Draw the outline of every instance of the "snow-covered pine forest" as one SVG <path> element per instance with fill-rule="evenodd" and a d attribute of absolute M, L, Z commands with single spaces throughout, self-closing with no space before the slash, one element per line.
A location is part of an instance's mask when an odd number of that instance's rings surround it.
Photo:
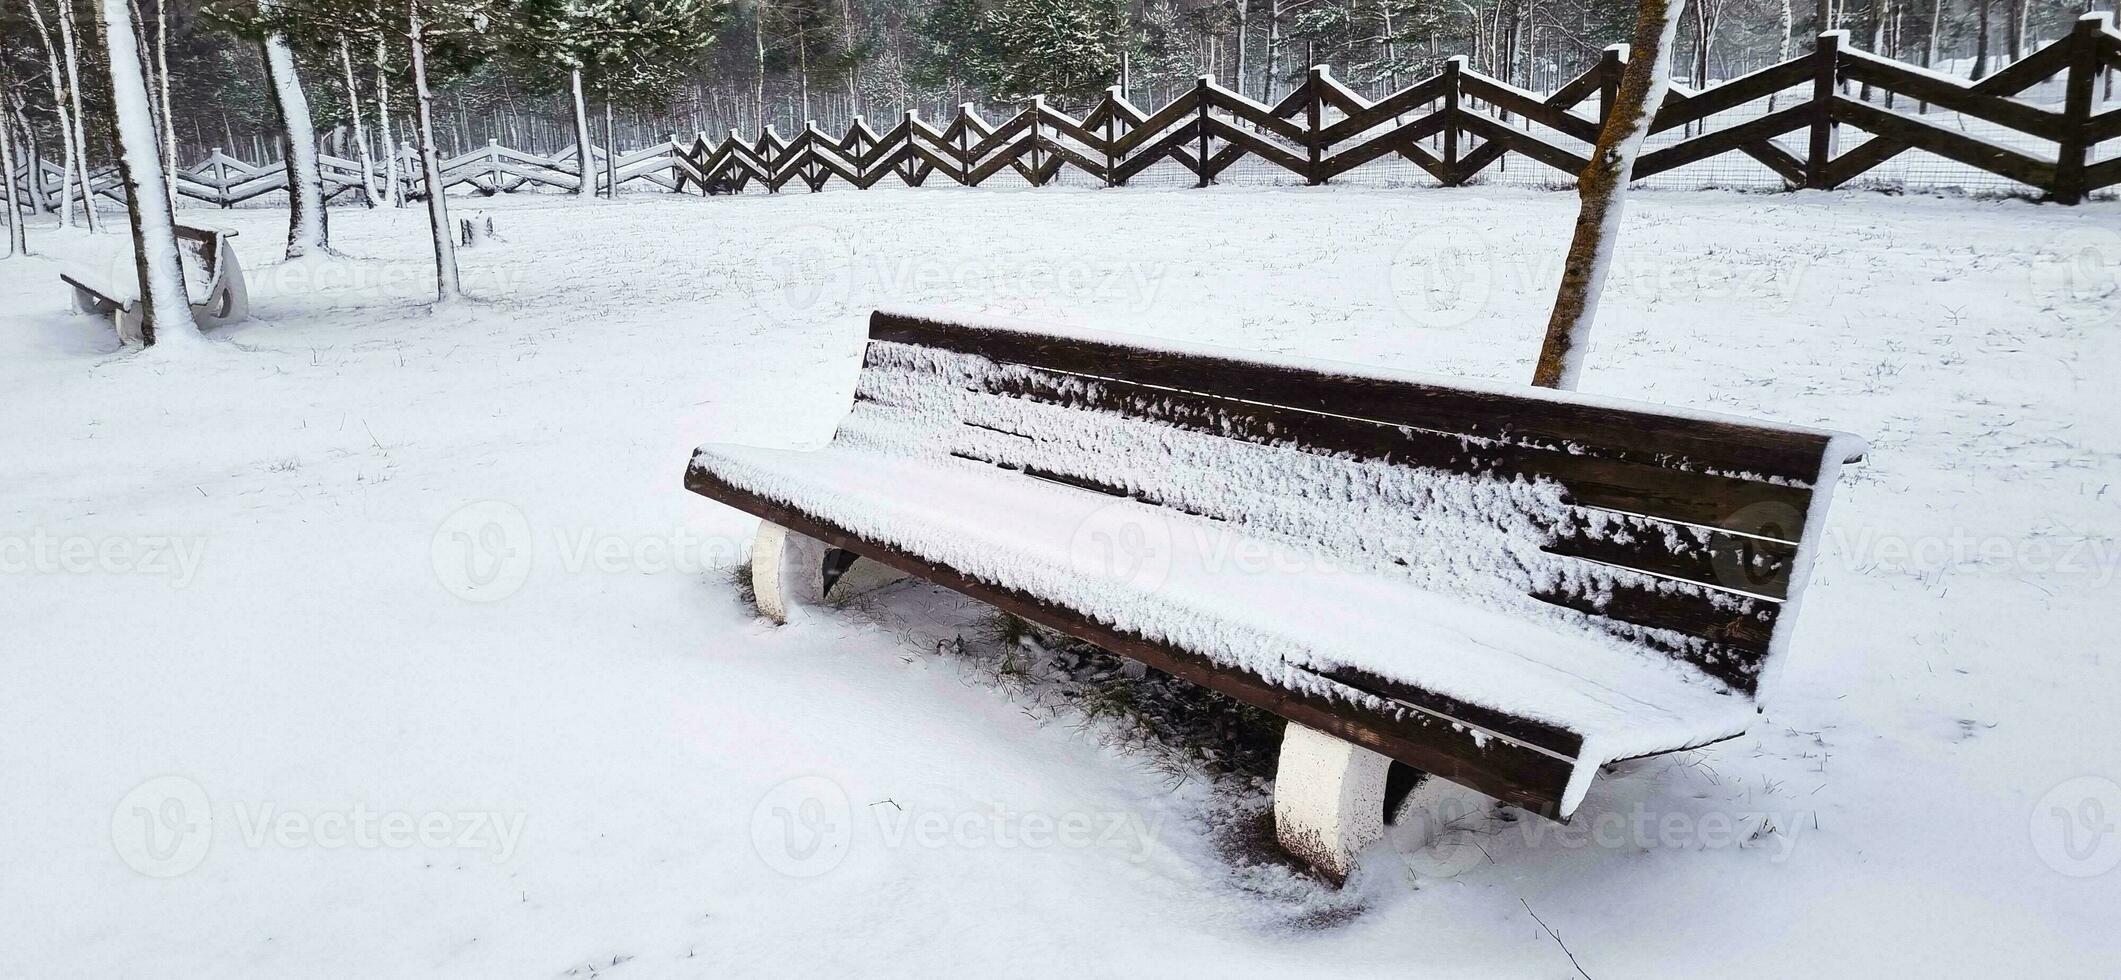
<path fill-rule="evenodd" d="M 2112 15 L 2032 0 L 1779 4 L 1678 0 L 1615 4 L 753 0 L 226 0 L 7 0 L 0 10 L 0 183 L 9 241 L 0 275 L 0 869 L 0 974 L 42 977 L 949 975 L 1476 976 L 2100 976 L 2121 960 L 2121 679 L 2113 664 L 2121 598 L 2121 220 Z M 910 109 L 956 120 L 895 158 L 774 163 L 703 132 L 832 124 Z M 1845 177 L 1924 153 L 1999 183 L 1935 196 Z M 1674 162 L 1720 139 L 1780 193 L 1718 191 Z M 1377 157 L 1435 180 L 1358 179 Z M 1761 108 L 1710 130 L 1717 99 Z M 1574 142 L 1533 141 L 1533 114 Z"/>

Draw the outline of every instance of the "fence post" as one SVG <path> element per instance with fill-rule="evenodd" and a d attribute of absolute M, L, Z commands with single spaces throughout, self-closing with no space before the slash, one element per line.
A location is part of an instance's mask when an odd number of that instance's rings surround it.
<path fill-rule="evenodd" d="M 2090 146 L 2088 128 L 2097 81 L 2101 73 L 2101 34 L 2112 25 L 2112 12 L 2082 14 L 2067 42 L 2072 45 L 2066 79 L 2063 127 L 2058 146 L 2058 157 L 2052 199 L 2061 204 L 2078 204 L 2086 194 L 2085 164 Z"/>
<path fill-rule="evenodd" d="M 1459 55 L 1448 58 L 1444 65 L 1444 160 L 1446 172 L 1445 186 L 1456 186 L 1462 184 L 1468 175 L 1459 173 L 1459 128 L 1462 72 L 1466 63 L 1465 56 Z"/>
<path fill-rule="evenodd" d="M 1031 101 L 1029 134 L 1031 163 L 1030 172 L 1031 178 L 1030 183 L 1035 187 L 1044 186 L 1041 174 L 1043 166 L 1043 153 L 1039 142 L 1040 124 L 1044 100 L 1044 95 L 1034 95 Z"/>
<path fill-rule="evenodd" d="M 1210 181 L 1208 172 L 1209 134 L 1208 126 L 1210 103 L 1209 91 L 1211 82 L 1210 76 L 1204 74 L 1199 77 L 1196 84 L 1198 153 L 1197 160 L 1197 187 L 1209 187 Z"/>
<path fill-rule="evenodd" d="M 1607 46 L 1602 53 L 1599 68 L 1599 94 L 1600 100 L 1598 118 L 1600 133 L 1611 118 L 1612 109 L 1630 52 L 1630 46 L 1624 42 Z M 1653 118 L 1656 107 L 1649 107 Z"/>
<path fill-rule="evenodd" d="M 1821 32 L 1812 55 L 1814 62 L 1814 85 L 1812 103 L 1812 119 L 1804 185 L 1813 189 L 1830 189 L 1833 185 L 1827 178 L 1826 170 L 1833 154 L 1834 133 L 1833 102 L 1836 97 L 1839 49 L 1848 36 L 1845 30 Z"/>
<path fill-rule="evenodd" d="M 1306 136 L 1308 161 L 1307 180 L 1310 185 L 1321 185 L 1326 183 L 1322 161 L 1325 148 L 1323 141 L 1323 78 L 1330 72 L 1327 66 L 1315 65 L 1310 68 L 1307 85 L 1306 116 L 1307 131 Z"/>
<path fill-rule="evenodd" d="M 972 112 L 972 102 L 960 103 L 959 157 L 962 176 L 958 179 L 963 186 L 975 186 L 971 179 L 974 168 L 971 152 L 972 145 L 970 119 Z"/>
<path fill-rule="evenodd" d="M 1118 135 L 1119 106 L 1123 98 L 1122 88 L 1115 85 L 1107 89 L 1107 98 L 1110 110 L 1105 121 L 1105 140 L 1106 186 L 1111 187 L 1120 186 L 1117 177 L 1118 156 L 1114 149 Z"/>

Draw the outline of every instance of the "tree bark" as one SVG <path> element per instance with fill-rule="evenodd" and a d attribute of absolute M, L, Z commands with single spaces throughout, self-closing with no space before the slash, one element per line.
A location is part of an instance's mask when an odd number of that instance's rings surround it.
<path fill-rule="evenodd" d="M 156 4 L 156 42 L 155 61 L 160 99 L 164 163 L 169 182 L 172 201 L 176 201 L 176 184 L 178 172 L 177 143 L 173 112 L 168 55 L 168 24 L 167 9 L 169 0 L 159 0 Z"/>
<path fill-rule="evenodd" d="M 1557 388 L 1576 388 L 1581 375 L 1600 292 L 1608 274 L 1634 164 L 1655 112 L 1668 89 L 1673 37 L 1683 0 L 1639 0 L 1629 59 L 1608 117 L 1595 144 L 1590 163 L 1579 180 L 1580 208 L 1562 277 L 1533 378 L 1534 385 Z"/>
<path fill-rule="evenodd" d="M 357 162 L 362 174 L 362 191 L 368 207 L 375 207 L 377 203 L 377 191 L 374 178 L 374 166 L 366 130 L 362 121 L 358 95 L 348 39 L 343 34 L 339 39 L 339 51 L 343 72 L 343 81 L 349 112 Z"/>
<path fill-rule="evenodd" d="M 604 132 L 606 143 L 604 162 L 606 178 L 606 195 L 615 200 L 618 184 L 616 169 L 617 143 L 614 127 L 614 115 L 609 93 L 606 92 L 604 102 Z"/>
<path fill-rule="evenodd" d="M 61 195 L 57 210 L 61 228 L 73 227 L 72 202 L 76 166 L 74 132 L 63 76 L 64 57 L 53 41 L 37 0 L 27 0 L 34 23 L 46 52 L 54 110 L 62 144 L 62 174 Z M 36 207 L 43 208 L 41 156 L 33 151 L 31 177 Z M 27 118 L 24 114 L 24 126 L 28 127 Z M 67 1 L 59 0 L 61 7 Z"/>
<path fill-rule="evenodd" d="M 78 48 L 71 0 L 58 0 L 59 26 L 64 53 L 67 82 L 71 104 L 71 139 L 73 143 L 72 156 L 75 162 L 80 189 L 84 223 L 91 232 L 100 225 L 94 209 L 94 190 L 86 146 L 85 129 L 85 116 L 83 112 L 78 69 Z"/>
<path fill-rule="evenodd" d="M 5 202 L 9 235 L 9 257 L 27 254 L 26 233 L 15 181 L 14 122 L 5 95 L 14 89 L 14 79 L 0 77 L 0 172 L 5 174 Z"/>
<path fill-rule="evenodd" d="M 389 81 L 387 69 L 387 49 L 385 41 L 379 36 L 376 42 L 374 57 L 377 90 L 376 109 L 379 148 L 383 156 L 383 175 L 381 201 L 384 205 L 397 206 L 401 204 L 398 193 L 398 148 L 393 140 L 389 99 Z"/>
<path fill-rule="evenodd" d="M 299 80 L 291 48 L 284 36 L 276 33 L 266 35 L 261 42 L 273 104 L 278 117 L 286 177 L 290 220 L 285 255 L 289 260 L 328 250 L 328 229 L 323 199 L 315 133 L 309 106 Z"/>
<path fill-rule="evenodd" d="M 576 191 L 577 196 L 585 199 L 594 197 L 596 192 L 596 179 L 593 167 L 593 155 L 583 87 L 581 69 L 575 68 L 570 72 L 572 117 L 575 131 L 575 140 L 578 152 L 578 169 L 580 177 Z"/>
<path fill-rule="evenodd" d="M 426 190 L 426 200 L 436 265 L 436 303 L 451 302 L 462 295 L 454 251 L 455 242 L 449 223 L 442 173 L 435 146 L 431 93 L 426 75 L 424 24 L 418 9 L 418 0 L 408 0 L 409 20 L 409 50 L 415 92 L 418 148 Z"/>
<path fill-rule="evenodd" d="M 1969 77 L 1976 82 L 1986 76 L 1990 30 L 1990 8 L 1993 0 L 1974 0 L 1977 13 L 1976 49 L 1973 65 Z"/>
<path fill-rule="evenodd" d="M 119 178 L 125 192 L 134 245 L 144 345 L 181 344 L 199 340 L 182 273 L 165 182 L 161 179 L 157 136 L 127 0 L 101 0 L 101 27 L 107 58 L 110 103 L 114 108 Z"/>

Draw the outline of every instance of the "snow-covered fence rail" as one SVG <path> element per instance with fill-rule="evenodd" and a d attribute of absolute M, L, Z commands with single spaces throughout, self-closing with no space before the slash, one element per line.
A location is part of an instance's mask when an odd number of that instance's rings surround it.
<path fill-rule="evenodd" d="M 576 189 L 582 179 L 574 148 L 550 157 L 532 155 L 490 142 L 484 147 L 442 161 L 444 187 L 466 186 L 485 195 L 540 188 Z M 254 165 L 216 149 L 199 163 L 178 170 L 175 189 L 178 197 L 227 208 L 287 188 L 286 168 L 278 161 Z M 425 191 L 415 151 L 408 147 L 398 151 L 394 172 L 387 161 L 377 162 L 366 183 L 359 162 L 326 154 L 318 156 L 325 198 L 357 198 L 369 184 L 380 190 L 395 172 L 394 197 L 420 198 Z M 677 144 L 667 141 L 617 156 L 612 168 L 621 184 L 643 182 L 675 190 Z M 24 202 L 41 201 L 54 208 L 68 185 L 61 165 L 45 159 L 40 168 L 41 183 L 32 185 L 26 167 L 18 167 L 14 178 Z M 123 198 L 114 167 L 92 172 L 90 194 L 123 204 Z M 604 149 L 593 147 L 590 178 L 602 190 L 609 190 Z M 81 187 L 72 187 L 72 200 L 82 197 Z"/>
<path fill-rule="evenodd" d="M 795 181 L 817 191 L 835 178 L 862 189 L 892 177 L 916 187 L 936 175 L 970 186 L 1009 172 L 1037 187 L 1073 171 L 1109 185 L 1123 184 L 1164 163 L 1174 164 L 1205 186 L 1247 158 L 1311 184 L 1324 183 L 1379 161 L 1405 160 L 1442 185 L 1465 184 L 1516 155 L 1571 181 L 1584 167 L 1627 57 L 1617 45 L 1596 66 L 1549 95 L 1530 92 L 1472 70 L 1455 58 L 1440 72 L 1374 102 L 1351 90 L 1322 68 L 1272 107 L 1202 79 L 1194 89 L 1153 112 L 1137 108 L 1113 89 L 1078 119 L 1039 100 L 1003 122 L 991 123 L 967 106 L 940 129 L 910 112 L 881 135 L 859 118 L 839 137 L 810 124 L 791 140 L 768 128 L 754 140 L 732 133 L 716 145 L 702 136 L 675 162 L 678 188 L 779 190 Z M 2070 204 L 2121 181 L 2121 108 L 2101 107 L 2097 89 L 2101 76 L 2121 69 L 2121 41 L 2108 14 L 2085 15 L 2071 34 L 1978 82 L 1970 83 L 1849 48 L 1843 31 L 1823 34 L 1814 52 L 1696 92 L 1675 84 L 1654 118 L 1652 141 L 1635 167 L 1641 180 L 1717 158 L 1742 158 L 1786 189 L 1843 187 L 1901 155 L 1929 155 L 1980 181 Z M 2060 105 L 2041 105 L 2024 97 L 2060 76 Z"/>
<path fill-rule="evenodd" d="M 600 191 L 639 182 L 674 191 L 781 190 L 794 182 L 818 191 L 834 180 L 865 189 L 891 178 L 915 187 L 935 176 L 969 186 L 1012 175 L 1034 186 L 1080 180 L 1109 185 L 1177 179 L 1197 184 L 1265 179 L 1317 184 L 1391 172 L 1450 186 L 1481 180 L 1524 180 L 1527 160 L 1535 183 L 1567 184 L 1583 169 L 1626 61 L 1624 46 L 1615 46 L 1596 66 L 1549 94 L 1530 92 L 1451 61 L 1439 72 L 1379 99 L 1366 98 L 1320 69 L 1271 106 L 1205 79 L 1167 105 L 1147 112 L 1112 90 L 1077 118 L 1039 99 L 1004 121 L 991 122 L 967 105 L 940 128 L 911 112 L 882 134 L 860 118 L 836 137 L 812 122 L 790 140 L 769 127 L 757 136 L 660 142 L 610 159 L 594 146 L 586 169 L 573 148 L 543 157 L 493 143 L 442 161 L 443 184 L 488 195 L 538 189 L 576 190 L 586 174 Z M 1835 188 L 1863 181 L 2038 195 L 2067 204 L 2121 183 L 2121 103 L 2114 100 L 2114 73 L 2121 73 L 2121 40 L 2108 13 L 2086 14 L 2071 33 L 1975 83 L 1855 50 L 1841 31 L 1822 34 L 1813 52 L 1698 91 L 1674 83 L 1661 106 L 1634 174 L 1638 180 L 1700 187 Z M 176 176 L 177 196 L 226 208 L 287 188 L 283 164 L 242 162 L 218 150 Z M 326 198 L 351 198 L 390 182 L 400 200 L 426 193 L 415 153 L 406 146 L 364 178 L 360 163 L 326 154 L 319 158 Z M 54 208 L 68 182 L 58 162 L 42 160 L 34 182 L 23 164 L 14 176 L 24 202 Z M 89 194 L 122 201 L 114 168 L 94 172 Z"/>

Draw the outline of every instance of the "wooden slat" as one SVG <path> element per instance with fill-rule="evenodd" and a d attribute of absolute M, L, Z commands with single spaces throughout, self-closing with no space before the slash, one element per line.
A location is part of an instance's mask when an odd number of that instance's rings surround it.
<path fill-rule="evenodd" d="M 1461 113 L 1459 123 L 1461 128 L 1491 142 L 1505 145 L 1508 149 L 1574 177 L 1580 174 L 1589 163 L 1585 157 L 1553 145 L 1533 135 L 1513 128 L 1480 113 Z"/>
<path fill-rule="evenodd" d="M 1832 101 L 1832 118 L 1857 126 L 1870 132 L 1961 163 L 2043 189 L 2054 186 L 2055 165 L 2010 148 L 1982 141 L 1837 95 Z"/>
<path fill-rule="evenodd" d="M 1473 71 L 1463 71 L 1461 75 L 1461 90 L 1464 95 L 1482 99 L 1499 108 L 1516 113 L 1556 131 L 1588 143 L 1595 142 L 1598 136 L 1598 123 L 1548 105 L 1536 98 Z"/>
<path fill-rule="evenodd" d="M 1782 64 L 1762 69 L 1693 95 L 1680 96 L 1675 92 L 1670 94 L 1653 119 L 1651 134 L 1679 127 L 1809 81 L 1812 77 L 1811 56 L 1804 56 Z"/>
<path fill-rule="evenodd" d="M 1558 818 L 1561 797 L 1573 767 L 1571 761 L 1511 739 L 1490 737 L 1472 723 L 1439 710 L 1377 710 L 1366 705 L 1287 689 L 1244 671 L 1217 663 L 1210 655 L 1175 649 L 1099 622 L 1083 612 L 969 576 L 953 568 L 878 545 L 822 519 L 732 485 L 707 472 L 689 468 L 684 482 L 688 489 L 826 543 L 980 600 L 1018 617 L 1077 638 L 1304 725 L 1369 748 L 1394 759 L 1550 818 Z M 1410 701 L 1422 692 L 1404 689 L 1395 692 Z"/>
<path fill-rule="evenodd" d="M 1756 426 L 1734 421 L 1674 418 L 1636 411 L 1405 381 L 1328 376 L 1293 368 L 1206 356 L 1176 355 L 1095 340 L 1060 340 L 1035 334 L 938 322 L 878 311 L 871 317 L 870 338 L 933 347 L 1066 372 L 1221 395 L 1523 445 L 1586 452 L 1659 465 L 1683 463 L 1697 470 L 1756 475 L 1808 485 L 1818 478 L 1829 438 L 1822 434 Z"/>
<path fill-rule="evenodd" d="M 1747 150 L 1793 185 L 1802 185 L 1804 177 L 1802 162 L 1768 141 L 1775 136 L 1809 125 L 1815 112 L 1809 104 L 1799 103 L 1747 122 L 1712 132 L 1643 154 L 1636 163 L 1634 176 L 1639 179 L 1734 150 Z"/>
<path fill-rule="evenodd" d="M 2061 114 L 2022 103 L 2008 97 L 1981 93 L 1967 86 L 1860 52 L 1846 51 L 1842 54 L 1841 73 L 1844 78 L 1877 86 L 1905 97 L 1927 102 L 1933 106 L 1957 112 L 2052 141 L 2061 139 L 2067 125 Z"/>

